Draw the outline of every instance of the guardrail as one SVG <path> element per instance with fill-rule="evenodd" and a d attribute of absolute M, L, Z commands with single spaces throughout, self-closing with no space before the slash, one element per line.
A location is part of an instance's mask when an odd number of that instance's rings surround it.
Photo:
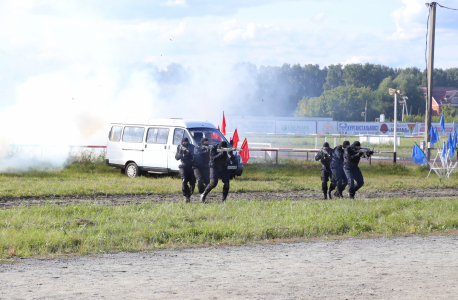
<path fill-rule="evenodd" d="M 292 152 L 303 153 L 307 153 L 306 160 L 309 160 L 309 153 L 315 153 L 319 152 L 319 149 L 304 149 L 284 148 L 276 148 L 262 149 L 251 147 L 249 147 L 249 151 L 254 151 L 252 152 L 260 151 L 264 151 L 265 153 L 265 159 L 267 159 L 267 151 L 271 152 L 275 152 L 275 160 L 277 165 L 278 163 L 278 153 L 281 152 Z M 393 155 L 393 164 L 395 164 L 397 159 L 396 156 L 396 152 L 390 151 L 378 151 L 375 153 L 386 154 L 392 153 Z M 372 159 L 370 156 L 369 160 L 369 164 L 371 165 Z"/>

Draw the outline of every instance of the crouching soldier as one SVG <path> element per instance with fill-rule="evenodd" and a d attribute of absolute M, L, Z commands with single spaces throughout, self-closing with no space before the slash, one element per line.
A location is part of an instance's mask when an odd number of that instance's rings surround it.
<path fill-rule="evenodd" d="M 323 145 L 323 147 L 318 153 L 315 157 L 316 162 L 317 161 L 321 161 L 322 165 L 321 170 L 322 190 L 324 195 L 323 199 L 328 199 L 328 195 L 330 200 L 332 198 L 331 194 L 332 190 L 336 187 L 331 184 L 329 190 L 329 195 L 328 192 L 328 188 L 327 184 L 330 178 L 332 173 L 331 170 L 331 163 L 333 150 L 331 149 L 330 149 L 329 145 L 326 141 Z"/>
<path fill-rule="evenodd" d="M 219 177 L 223 183 L 223 194 L 222 201 L 224 202 L 227 198 L 230 186 L 229 182 L 230 178 L 229 172 L 227 168 L 227 161 L 228 155 L 232 156 L 232 152 L 229 155 L 227 151 L 220 151 L 227 147 L 227 142 L 223 141 L 216 145 L 211 148 L 210 157 L 211 161 L 210 166 L 210 184 L 208 184 L 200 198 L 202 203 L 205 203 L 206 198 L 210 191 L 217 186 Z"/>
<path fill-rule="evenodd" d="M 359 141 L 355 141 L 350 147 L 345 148 L 344 155 L 344 171 L 348 181 L 349 190 L 349 198 L 354 199 L 355 194 L 364 184 L 364 179 L 360 169 L 358 165 L 360 161 L 361 156 L 364 155 L 362 152 L 359 152 L 361 145 Z M 354 181 L 356 181 L 356 186 L 354 182 Z"/>
<path fill-rule="evenodd" d="M 344 141 L 343 144 L 338 146 L 334 148 L 332 157 L 331 166 L 331 170 L 332 174 L 331 179 L 331 187 L 337 187 L 336 193 L 335 191 L 334 196 L 343 198 L 343 193 L 341 193 L 345 190 L 347 183 L 347 179 L 345 175 L 343 167 L 344 165 L 344 150 L 350 145 L 350 141 Z"/>
<path fill-rule="evenodd" d="M 209 142 L 207 138 L 202 138 L 201 143 L 194 148 L 194 159 L 195 159 L 193 168 L 195 176 L 197 180 L 197 185 L 199 193 L 202 194 L 207 186 L 210 182 L 210 165 L 209 167 L 210 159 L 210 151 Z"/>
<path fill-rule="evenodd" d="M 177 146 L 177 151 L 175 157 L 176 160 L 181 160 L 181 164 L 179 165 L 179 169 L 182 181 L 182 190 L 186 200 L 186 204 L 190 202 L 190 197 L 194 191 L 196 180 L 193 172 L 194 158 L 194 146 L 190 144 L 188 138 L 183 138 L 181 144 Z"/>

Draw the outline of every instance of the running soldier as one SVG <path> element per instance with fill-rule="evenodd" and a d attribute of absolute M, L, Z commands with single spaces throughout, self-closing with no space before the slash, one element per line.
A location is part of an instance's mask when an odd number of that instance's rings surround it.
<path fill-rule="evenodd" d="M 210 168 L 209 164 L 210 160 L 210 153 L 209 140 L 206 138 L 201 138 L 201 142 L 198 146 L 194 148 L 194 159 L 195 159 L 193 168 L 195 176 L 197 180 L 197 185 L 199 193 L 202 194 L 207 186 L 210 182 Z"/>
<path fill-rule="evenodd" d="M 355 194 L 364 184 L 364 179 L 360 169 L 358 165 L 361 157 L 365 154 L 359 151 L 361 145 L 359 141 L 356 141 L 350 146 L 344 149 L 344 171 L 348 181 L 349 190 L 349 195 L 350 199 L 354 199 Z M 356 186 L 354 182 L 354 181 L 356 181 Z"/>
<path fill-rule="evenodd" d="M 181 144 L 177 146 L 177 151 L 175 157 L 176 160 L 181 160 L 181 164 L 179 166 L 179 171 L 181 176 L 182 182 L 182 190 L 186 200 L 186 204 L 190 202 L 190 198 L 194 191 L 195 187 L 196 179 L 193 172 L 194 158 L 194 145 L 190 145 L 188 138 L 183 138 Z"/>
<path fill-rule="evenodd" d="M 315 160 L 318 161 L 320 160 L 322 164 L 321 170 L 322 190 L 324 195 L 323 199 L 332 199 L 331 192 L 331 188 L 334 189 L 335 187 L 333 188 L 331 183 L 328 195 L 328 188 L 327 184 L 331 176 L 331 162 L 333 151 L 329 146 L 329 145 L 326 141 L 323 145 L 323 147 L 318 153 L 315 157 Z"/>
<path fill-rule="evenodd" d="M 217 186 L 218 182 L 218 178 L 220 178 L 224 185 L 223 188 L 223 193 L 222 202 L 226 201 L 229 190 L 230 184 L 229 182 L 230 178 L 229 172 L 227 168 L 227 161 L 228 155 L 232 156 L 232 153 L 228 153 L 227 151 L 220 151 L 227 147 L 227 142 L 221 141 L 218 145 L 214 145 L 211 149 L 210 156 L 211 161 L 210 168 L 210 184 L 208 184 L 200 198 L 202 203 L 205 203 L 206 198 L 210 191 Z"/>
<path fill-rule="evenodd" d="M 350 145 L 350 141 L 344 141 L 342 145 L 335 147 L 333 152 L 331 164 L 331 170 L 332 174 L 331 179 L 331 184 L 330 191 L 337 187 L 337 189 L 334 195 L 335 197 L 344 198 L 342 193 L 345 189 L 347 184 L 347 179 L 343 168 L 344 164 L 344 150 Z"/>

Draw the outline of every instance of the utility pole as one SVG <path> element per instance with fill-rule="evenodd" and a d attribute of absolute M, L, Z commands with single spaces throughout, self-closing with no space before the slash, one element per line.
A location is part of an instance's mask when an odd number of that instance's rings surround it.
<path fill-rule="evenodd" d="M 433 81 L 434 59 L 434 54 L 435 32 L 436 10 L 436 2 L 432 2 L 429 4 L 427 4 L 430 10 L 430 22 L 429 45 L 428 61 L 427 80 L 427 98 L 426 102 L 425 123 L 425 143 L 426 149 L 425 154 L 429 163 L 430 157 L 430 135 L 429 133 L 431 126 L 432 96 L 433 88 Z"/>
<path fill-rule="evenodd" d="M 367 122 L 367 101 L 366 99 L 365 113 L 365 122 Z"/>
<path fill-rule="evenodd" d="M 403 92 L 402 90 L 398 90 L 390 88 L 389 90 L 389 94 L 392 95 L 394 94 L 394 139 L 394 148 L 393 159 L 393 163 L 396 163 L 397 161 L 397 116 L 397 96 L 398 94 L 401 96 Z"/>

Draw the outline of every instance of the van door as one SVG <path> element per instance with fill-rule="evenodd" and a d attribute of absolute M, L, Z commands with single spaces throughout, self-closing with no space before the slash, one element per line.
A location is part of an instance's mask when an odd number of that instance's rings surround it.
<path fill-rule="evenodd" d="M 180 161 L 175 159 L 175 157 L 178 145 L 180 145 L 184 136 L 188 138 L 190 143 L 194 143 L 192 139 L 186 130 L 182 128 L 175 128 L 173 132 L 173 138 L 169 143 L 170 150 L 169 151 L 168 168 L 172 171 L 178 172 L 179 170 Z"/>
<path fill-rule="evenodd" d="M 121 147 L 122 147 L 123 158 L 124 164 L 128 161 L 132 161 L 136 163 L 140 167 L 142 166 L 143 154 L 144 149 L 143 148 L 143 143 L 145 128 L 136 126 L 125 126 L 124 128 Z"/>
<path fill-rule="evenodd" d="M 168 173 L 168 152 L 169 128 L 149 127 L 147 133 L 145 142 L 145 146 L 143 158 L 143 170 L 161 173 Z"/>

